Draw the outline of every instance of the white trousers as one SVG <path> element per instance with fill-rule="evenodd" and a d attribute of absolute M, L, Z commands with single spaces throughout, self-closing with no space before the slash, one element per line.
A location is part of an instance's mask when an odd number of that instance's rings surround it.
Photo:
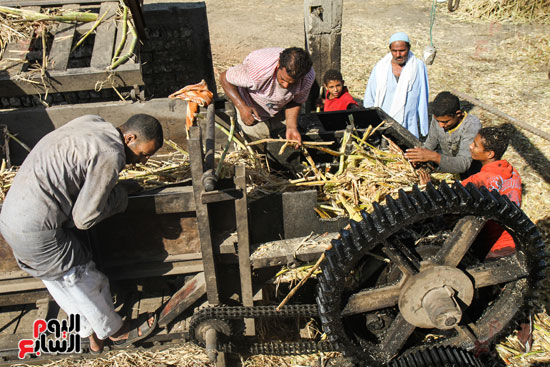
<path fill-rule="evenodd" d="M 80 337 L 89 337 L 94 331 L 99 339 L 105 339 L 113 334 L 121 328 L 123 322 L 120 316 L 115 312 L 108 280 L 106 276 L 97 270 L 93 261 L 91 261 L 84 265 L 74 266 L 62 276 L 54 280 L 43 280 L 43 282 L 54 299 L 67 315 L 72 314 L 76 314 L 80 315 Z"/>

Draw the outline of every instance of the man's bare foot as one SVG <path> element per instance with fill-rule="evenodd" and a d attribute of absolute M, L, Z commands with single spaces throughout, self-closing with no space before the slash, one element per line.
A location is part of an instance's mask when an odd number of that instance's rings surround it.
<path fill-rule="evenodd" d="M 104 341 L 100 339 L 99 340 L 94 332 L 89 338 L 89 347 L 91 352 L 94 353 L 99 353 L 103 351 L 104 345 Z"/>

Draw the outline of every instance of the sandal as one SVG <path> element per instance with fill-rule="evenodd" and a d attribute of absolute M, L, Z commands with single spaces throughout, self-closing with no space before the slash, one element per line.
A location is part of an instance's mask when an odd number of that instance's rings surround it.
<path fill-rule="evenodd" d="M 118 349 L 119 348 L 125 348 L 133 344 L 138 341 L 143 339 L 150 335 L 157 326 L 157 317 L 156 313 L 142 315 L 132 322 L 137 325 L 130 330 L 128 334 L 128 338 L 114 341 L 112 341 L 114 347 Z M 149 325 L 149 320 L 153 315 L 154 319 L 151 325 Z M 138 334 L 141 329 L 141 335 Z"/>

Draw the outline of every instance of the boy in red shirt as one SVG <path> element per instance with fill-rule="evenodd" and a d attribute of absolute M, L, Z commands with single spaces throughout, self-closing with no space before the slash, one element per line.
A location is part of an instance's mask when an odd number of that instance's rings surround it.
<path fill-rule="evenodd" d="M 324 101 L 323 110 L 324 112 L 331 111 L 347 110 L 353 108 L 359 108 L 358 104 L 349 93 L 347 87 L 345 87 L 342 75 L 339 71 L 331 69 L 326 72 L 323 78 L 324 87 L 326 91 Z"/>
<path fill-rule="evenodd" d="M 500 159 L 508 147 L 509 139 L 506 133 L 502 128 L 491 127 L 487 127 L 479 130 L 474 140 L 470 145 L 470 151 L 473 160 L 478 160 L 482 165 L 481 171 L 461 181 L 463 185 L 471 183 L 478 187 L 484 186 L 490 190 L 496 190 L 502 195 L 506 195 L 509 199 L 520 207 L 522 198 L 521 179 L 517 171 L 505 160 Z M 494 221 L 489 220 L 486 224 L 478 239 L 480 243 L 492 245 L 486 258 L 497 258 L 510 255 L 515 252 L 515 244 L 510 234 Z M 421 183 L 427 183 L 429 180 L 429 175 L 423 171 L 419 171 Z"/>
<path fill-rule="evenodd" d="M 500 160 L 506 150 L 508 145 L 509 139 L 506 133 L 502 128 L 490 127 L 479 129 L 478 133 L 470 147 L 472 159 L 480 161 L 482 165 L 481 171 L 473 175 L 462 181 L 464 185 L 470 182 L 478 187 L 484 186 L 491 190 L 497 190 L 501 195 L 505 195 L 520 208 L 522 196 L 521 179 L 517 171 L 505 160 Z M 493 221 L 488 221 L 484 229 L 484 233 L 487 243 L 494 243 L 489 252 L 486 258 L 496 258 L 509 255 L 515 252 L 515 244 L 510 234 Z"/>

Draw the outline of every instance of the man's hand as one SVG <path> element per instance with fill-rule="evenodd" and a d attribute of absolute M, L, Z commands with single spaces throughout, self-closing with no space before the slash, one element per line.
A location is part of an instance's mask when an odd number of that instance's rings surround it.
<path fill-rule="evenodd" d="M 239 110 L 240 115 L 243 122 L 244 123 L 248 126 L 252 126 L 252 125 L 256 124 L 257 120 L 256 119 L 259 115 L 255 108 L 245 105 L 238 105 L 240 106 L 236 106 Z"/>
<path fill-rule="evenodd" d="M 287 125 L 286 132 L 286 139 L 289 140 L 298 141 L 298 143 L 294 145 L 294 148 L 297 149 L 301 144 L 302 140 L 301 135 L 297 128 L 293 127 L 288 127 Z"/>
<path fill-rule="evenodd" d="M 424 185 L 431 181 L 431 178 L 429 173 L 422 169 L 421 169 L 417 171 L 419 178 L 421 184 Z"/>
<path fill-rule="evenodd" d="M 117 183 L 117 185 L 119 185 L 126 190 L 127 194 L 130 195 L 143 191 L 143 189 L 141 185 L 136 181 L 132 179 L 125 179 L 127 180 L 122 180 Z"/>
<path fill-rule="evenodd" d="M 434 151 L 424 148 L 419 147 L 407 149 L 405 153 L 405 157 L 410 161 L 414 163 L 419 162 L 428 162 L 430 161 L 439 164 L 440 160 L 440 154 Z"/>

